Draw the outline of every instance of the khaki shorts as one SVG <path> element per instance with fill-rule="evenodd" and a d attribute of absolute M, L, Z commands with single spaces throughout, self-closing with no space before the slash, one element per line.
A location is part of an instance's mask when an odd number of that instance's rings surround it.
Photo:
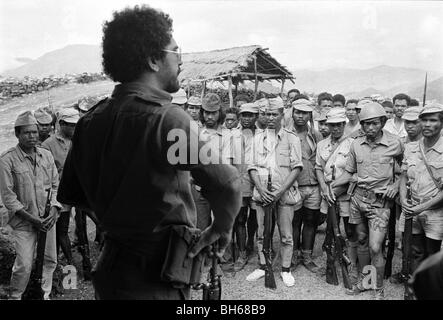
<path fill-rule="evenodd" d="M 388 225 L 390 213 L 390 209 L 385 207 L 383 208 L 379 207 L 380 203 L 374 202 L 370 203 L 365 202 L 356 194 L 351 198 L 350 211 L 350 215 L 349 224 L 359 224 L 364 222 L 364 218 L 368 219 L 368 227 L 373 230 L 377 230 L 386 232 Z"/>
<path fill-rule="evenodd" d="M 303 207 L 313 210 L 317 210 L 320 209 L 320 205 L 322 200 L 320 192 L 320 188 L 318 184 L 314 186 L 299 186 L 298 189 L 300 193 L 301 197 L 301 201 L 294 206 L 295 211 L 300 209 Z"/>
<path fill-rule="evenodd" d="M 338 200 L 339 207 L 340 211 L 340 217 L 349 217 L 350 215 L 350 201 L 348 200 L 341 200 L 343 201 Z M 328 205 L 326 200 L 324 199 L 322 199 L 320 210 L 321 213 L 326 214 L 327 214 L 328 210 Z"/>
<path fill-rule="evenodd" d="M 422 234 L 424 233 L 426 237 L 435 240 L 443 240 L 443 209 L 437 209 L 435 210 L 427 210 L 417 216 L 413 217 L 413 234 Z M 399 230 L 404 233 L 404 213 L 402 212 L 399 223 Z"/>

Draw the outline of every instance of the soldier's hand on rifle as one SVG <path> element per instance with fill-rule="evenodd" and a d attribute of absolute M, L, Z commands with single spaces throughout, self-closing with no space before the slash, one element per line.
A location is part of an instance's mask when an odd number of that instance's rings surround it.
<path fill-rule="evenodd" d="M 257 189 L 262 199 L 263 204 L 267 205 L 268 204 L 272 203 L 274 200 L 274 193 L 270 191 L 265 188 L 259 187 Z"/>
<path fill-rule="evenodd" d="M 43 226 L 45 230 L 42 231 L 46 231 L 50 230 L 57 220 L 58 214 L 58 209 L 55 207 L 51 207 L 50 212 L 48 216 L 43 222 Z"/>
<path fill-rule="evenodd" d="M 335 205 L 334 204 L 336 200 L 335 193 L 334 195 L 333 189 L 331 193 L 329 189 L 327 189 L 325 193 L 323 193 L 324 198 L 327 202 L 329 206 Z"/>
<path fill-rule="evenodd" d="M 215 254 L 221 259 L 227 247 L 230 243 L 231 239 L 231 232 L 222 232 L 216 231 L 212 224 L 202 232 L 199 239 L 190 250 L 188 254 L 189 258 L 194 258 L 198 253 L 204 249 L 208 249 L 208 253 L 211 252 L 211 246 L 214 242 L 218 240 L 218 250 Z"/>
<path fill-rule="evenodd" d="M 405 214 L 405 218 L 408 219 L 409 219 L 417 215 L 418 215 L 424 211 L 424 208 L 420 205 L 413 205 L 407 204 L 402 207 L 402 208 Z"/>

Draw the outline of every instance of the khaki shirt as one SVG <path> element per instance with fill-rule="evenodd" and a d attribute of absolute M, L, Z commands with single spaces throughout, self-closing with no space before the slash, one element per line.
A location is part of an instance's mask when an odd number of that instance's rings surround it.
<path fill-rule="evenodd" d="M 357 186 L 370 190 L 377 188 L 385 187 L 392 183 L 393 177 L 394 158 L 400 158 L 404 150 L 404 146 L 399 137 L 398 137 L 384 130 L 380 140 L 372 146 L 367 141 L 366 136 L 358 137 L 353 141 L 350 147 L 349 157 L 346 164 L 345 170 L 352 174 L 357 173 Z"/>
<path fill-rule="evenodd" d="M 200 151 L 209 157 L 206 159 L 212 159 L 209 149 L 216 149 L 221 157 L 219 163 L 227 164 L 231 164 L 233 155 L 232 154 L 231 134 L 231 130 L 227 129 L 223 129 L 220 125 L 216 130 L 203 127 L 199 129 L 199 140 L 206 143 L 206 147 L 203 147 L 205 151 Z M 216 163 L 215 160 L 211 163 Z"/>
<path fill-rule="evenodd" d="M 265 186 L 268 178 L 268 169 L 270 169 L 271 175 L 271 180 L 274 188 L 278 189 L 294 169 L 298 167 L 303 169 L 300 140 L 294 133 L 282 127 L 276 136 L 274 130 L 266 130 L 256 133 L 253 139 L 253 151 L 246 155 L 253 155 L 253 159 L 247 158 L 246 160 L 249 165 L 248 170 L 256 170 L 262 184 Z"/>
<path fill-rule="evenodd" d="M 309 127 L 307 134 L 305 136 L 299 135 L 293 130 L 292 132 L 299 138 L 301 142 L 302 152 L 302 159 L 304 168 L 300 174 L 297 179 L 299 186 L 303 186 L 318 185 L 318 181 L 316 176 L 315 169 L 317 143 L 323 139 L 323 135 L 314 129 Z"/>
<path fill-rule="evenodd" d="M 425 152 L 423 144 L 423 138 L 418 141 L 408 143 L 405 147 L 404 158 L 402 164 L 402 171 L 407 173 L 407 177 L 411 183 L 411 191 L 413 198 L 420 199 L 424 202 L 437 195 L 439 191 L 435 185 L 426 167 L 419 147 L 420 142 L 422 149 L 425 154 L 428 164 L 436 179 L 443 179 L 443 137 L 440 138 L 435 145 Z"/>
<path fill-rule="evenodd" d="M 8 210 L 9 214 L 9 223 L 14 229 L 32 232 L 33 228 L 31 223 L 15 215 L 16 212 L 23 209 L 31 215 L 40 216 L 44 214 L 47 196 L 47 189 L 51 189 L 51 206 L 62 207 L 56 200 L 59 179 L 53 156 L 50 152 L 40 147 L 36 147 L 36 160 L 34 165 L 34 160 L 28 155 L 17 145 L 17 146 L 8 150 L 0 156 L 0 193 L 5 206 Z"/>
<path fill-rule="evenodd" d="M 60 177 L 62 172 L 65 160 L 66 160 L 67 154 L 71 145 L 71 140 L 63 138 L 58 132 L 48 138 L 42 143 L 42 147 L 50 151 L 54 157 L 56 168 L 57 166 L 58 173 Z"/>
<path fill-rule="evenodd" d="M 250 176 L 248 172 L 248 163 L 246 163 L 246 159 L 252 159 L 252 155 L 249 154 L 252 152 L 252 147 L 254 135 L 253 131 L 248 129 L 244 130 L 240 128 L 232 130 L 231 138 L 232 139 L 233 164 L 239 172 L 241 177 L 242 191 L 242 197 L 251 197 L 252 193 L 253 185 Z"/>
<path fill-rule="evenodd" d="M 337 143 L 333 144 L 332 143 L 330 136 L 329 137 L 319 142 L 317 146 L 316 160 L 315 169 L 320 169 L 323 171 L 326 183 L 332 181 L 332 170 L 331 165 L 335 165 L 336 172 L 335 173 L 335 179 L 341 176 L 345 170 L 346 165 L 349 154 L 350 147 L 353 140 L 354 139 L 343 136 Z"/>

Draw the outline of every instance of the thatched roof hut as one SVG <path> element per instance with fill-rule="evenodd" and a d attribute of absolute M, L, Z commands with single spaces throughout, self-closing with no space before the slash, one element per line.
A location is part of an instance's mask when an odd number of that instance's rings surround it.
<path fill-rule="evenodd" d="M 216 50 L 205 52 L 189 53 L 183 54 L 182 59 L 183 63 L 181 67 L 182 71 L 179 75 L 180 82 L 188 86 L 188 93 L 190 82 L 201 82 L 205 88 L 207 81 L 228 81 L 230 102 L 232 107 L 232 85 L 237 86 L 241 82 L 245 80 L 255 81 L 255 88 L 254 99 L 255 99 L 259 82 L 266 80 L 276 80 L 282 83 L 281 92 L 283 92 L 284 83 L 287 78 L 293 82 L 295 78 L 289 70 L 281 64 L 267 52 L 267 48 L 263 48 L 258 45 L 247 46 Z M 203 89 L 202 96 L 206 90 Z"/>
<path fill-rule="evenodd" d="M 242 80 L 255 80 L 255 73 L 257 73 L 257 77 L 259 81 L 266 80 L 272 80 L 292 79 L 296 78 L 292 74 L 286 67 L 282 65 L 266 51 L 267 49 L 257 45 L 237 47 L 232 48 L 202 52 L 183 54 L 182 59 L 183 63 L 179 77 L 181 81 L 192 80 L 190 81 L 228 80 L 229 74 L 235 84 Z"/>

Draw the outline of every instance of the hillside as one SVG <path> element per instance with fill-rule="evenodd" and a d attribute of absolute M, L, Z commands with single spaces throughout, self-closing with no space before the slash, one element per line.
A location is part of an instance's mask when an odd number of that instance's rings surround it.
<path fill-rule="evenodd" d="M 389 94 L 414 88 L 420 83 L 424 82 L 425 71 L 417 69 L 396 67 L 382 65 L 377 67 L 363 70 L 355 69 L 331 69 L 323 71 L 295 70 L 294 72 L 297 77 L 295 87 L 307 92 L 318 92 L 327 91 L 333 94 L 338 93 L 361 96 L 360 92 L 366 91 L 376 93 L 382 93 Z M 443 75 L 435 72 L 430 72 L 427 78 L 432 81 Z"/>
<path fill-rule="evenodd" d="M 17 68 L 2 72 L 2 76 L 6 77 L 8 76 L 20 78 L 27 76 L 42 78 L 52 75 L 57 76 L 62 76 L 66 74 L 74 74 L 86 72 L 94 73 L 102 71 L 101 62 L 101 47 L 94 45 L 70 45 L 60 49 L 49 52 L 38 58 L 29 62 L 24 65 Z"/>

